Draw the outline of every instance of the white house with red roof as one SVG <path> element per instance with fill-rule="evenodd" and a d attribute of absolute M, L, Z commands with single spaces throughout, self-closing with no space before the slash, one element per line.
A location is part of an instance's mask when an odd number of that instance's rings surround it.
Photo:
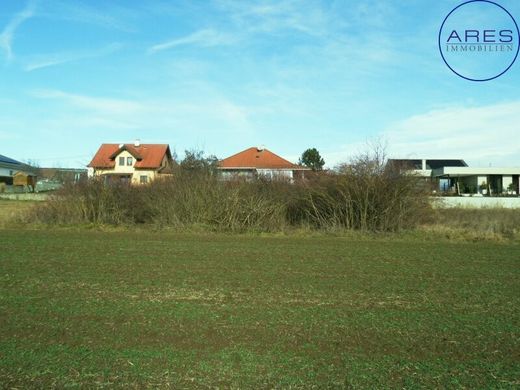
<path fill-rule="evenodd" d="M 102 144 L 88 166 L 89 170 L 89 176 L 102 176 L 108 181 L 116 181 L 135 184 L 145 184 L 157 178 L 166 176 L 171 174 L 174 161 L 168 144 L 142 144 L 138 141 L 132 144 Z"/>
<path fill-rule="evenodd" d="M 304 172 L 311 169 L 294 164 L 263 147 L 252 147 L 247 149 L 220 161 L 218 168 L 223 179 L 244 178 L 251 179 L 257 177 L 262 177 L 270 179 L 283 179 L 292 181 L 298 178 L 303 178 Z"/>

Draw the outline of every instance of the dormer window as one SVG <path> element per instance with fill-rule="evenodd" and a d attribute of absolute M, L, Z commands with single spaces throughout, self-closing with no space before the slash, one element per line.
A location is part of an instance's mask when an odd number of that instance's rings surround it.
<path fill-rule="evenodd" d="M 132 166 L 133 162 L 133 158 L 131 157 L 127 157 L 127 166 Z"/>
<path fill-rule="evenodd" d="M 120 166 L 124 166 L 125 164 L 125 157 L 119 157 L 119 164 Z"/>

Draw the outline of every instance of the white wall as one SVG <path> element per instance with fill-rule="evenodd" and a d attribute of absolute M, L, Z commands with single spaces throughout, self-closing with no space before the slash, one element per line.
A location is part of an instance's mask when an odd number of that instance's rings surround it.
<path fill-rule="evenodd" d="M 136 162 L 136 160 L 128 151 L 124 150 L 120 154 L 119 153 L 115 159 L 115 166 L 113 172 L 118 173 L 127 173 L 132 174 L 134 171 L 134 166 Z M 124 158 L 124 165 L 119 165 L 119 160 L 120 156 Z M 128 156 L 132 158 L 132 163 L 131 165 L 127 165 L 127 160 Z"/>
<path fill-rule="evenodd" d="M 0 176 L 12 177 L 14 173 L 15 173 L 17 172 L 18 171 L 12 168 L 8 168 L 0 167 Z"/>
<path fill-rule="evenodd" d="M 452 208 L 456 207 L 465 208 L 504 208 L 515 209 L 520 208 L 520 197 L 511 198 L 503 197 L 490 197 L 474 196 L 472 197 L 436 197 L 432 198 L 433 206 L 437 208 Z"/>

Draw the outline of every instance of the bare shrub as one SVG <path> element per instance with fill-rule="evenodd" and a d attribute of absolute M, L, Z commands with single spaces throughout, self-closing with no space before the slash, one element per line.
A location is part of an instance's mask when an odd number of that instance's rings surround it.
<path fill-rule="evenodd" d="M 99 179 L 64 187 L 46 204 L 37 208 L 31 218 L 46 224 L 100 224 L 117 225 L 150 224 L 180 228 L 190 228 L 195 226 L 222 231 L 280 231 L 289 226 L 317 229 L 348 229 L 379 231 L 393 231 L 414 226 L 422 221 L 431 212 L 426 191 L 419 186 L 416 178 L 386 164 L 382 149 L 377 149 L 340 166 L 334 172 L 310 174 L 307 180 L 292 184 L 285 181 L 253 180 L 221 181 L 212 164 L 196 164 L 203 155 L 194 153 L 188 164 L 177 166 L 172 177 L 141 186 L 117 184 L 106 185 Z"/>
<path fill-rule="evenodd" d="M 273 183 L 221 182 L 214 176 L 202 172 L 196 173 L 178 172 L 173 178 L 157 180 L 147 186 L 132 186 L 120 184 L 108 185 L 99 180 L 93 180 L 76 185 L 66 186 L 43 205 L 37 207 L 27 219 L 47 224 L 82 224 L 113 225 L 154 224 L 160 226 L 170 226 L 179 228 L 199 226 L 220 230 L 241 231 L 249 230 L 274 231 L 283 229 L 285 222 L 285 205 L 280 199 L 276 200 L 271 189 Z"/>
<path fill-rule="evenodd" d="M 428 193 L 423 187 L 419 185 L 416 177 L 387 164 L 385 159 L 384 150 L 378 147 L 371 152 L 363 154 L 337 167 L 336 171 L 326 176 L 319 177 L 314 182 L 308 183 L 306 188 L 294 209 L 296 215 L 293 219 L 301 218 L 309 225 L 319 228 L 336 228 L 381 231 L 395 231 L 405 228 L 412 228 L 431 213 L 431 207 L 428 201 Z"/>
<path fill-rule="evenodd" d="M 142 195 L 138 188 L 122 184 L 113 184 L 107 185 L 101 180 L 90 180 L 74 184 L 69 184 L 65 186 L 54 195 L 43 205 L 34 209 L 31 217 L 40 222 L 51 224 L 82 224 L 87 223 L 116 225 L 130 223 L 148 222 L 147 209 L 143 207 L 141 201 Z"/>

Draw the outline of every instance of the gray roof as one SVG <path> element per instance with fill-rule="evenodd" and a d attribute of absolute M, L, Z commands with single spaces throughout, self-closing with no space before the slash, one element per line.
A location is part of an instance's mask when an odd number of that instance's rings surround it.
<path fill-rule="evenodd" d="M 15 160 L 0 154 L 0 163 L 10 164 L 17 165 L 24 165 L 20 162 Z"/>
<path fill-rule="evenodd" d="M 17 172 L 24 172 L 33 175 L 35 174 L 35 169 L 32 167 L 26 164 L 5 156 L 4 155 L 0 155 L 0 166 L 14 171 Z"/>
<path fill-rule="evenodd" d="M 468 167 L 467 163 L 462 159 L 426 159 L 426 169 L 437 169 L 447 167 Z M 422 168 L 422 159 L 388 159 L 389 163 L 394 164 L 412 169 L 421 170 Z"/>

